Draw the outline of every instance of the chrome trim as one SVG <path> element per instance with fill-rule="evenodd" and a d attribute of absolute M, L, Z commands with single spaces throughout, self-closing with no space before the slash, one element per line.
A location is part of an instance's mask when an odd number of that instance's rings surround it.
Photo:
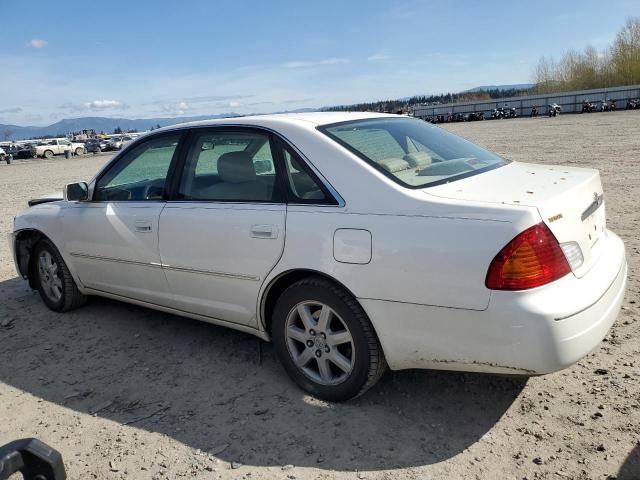
<path fill-rule="evenodd" d="M 194 269 L 190 268 L 167 265 L 168 264 L 162 264 L 162 268 L 168 270 L 190 273 L 222 277 L 256 281 L 260 281 L 260 277 L 251 275 L 243 274 L 238 274 L 226 272 L 213 271 L 209 270 Z"/>
<path fill-rule="evenodd" d="M 157 268 L 162 268 L 162 265 L 154 262 L 142 262 L 133 260 L 110 257 L 99 256 L 80 253 L 74 252 L 69 252 L 72 257 L 111 262 L 125 264 L 131 264 L 141 266 Z"/>
<path fill-rule="evenodd" d="M 185 267 L 173 266 L 167 264 L 155 262 L 142 262 L 133 260 L 84 254 L 75 252 L 69 253 L 72 257 L 109 262 L 134 265 L 153 268 L 162 268 L 160 269 L 175 271 L 205 275 L 255 281 L 260 281 L 260 277 L 251 275 L 198 269 L 194 269 Z"/>
<path fill-rule="evenodd" d="M 581 220 L 583 221 L 587 219 L 592 214 L 604 203 L 604 198 L 603 194 L 599 194 L 596 192 L 594 192 L 594 200 L 581 215 Z"/>

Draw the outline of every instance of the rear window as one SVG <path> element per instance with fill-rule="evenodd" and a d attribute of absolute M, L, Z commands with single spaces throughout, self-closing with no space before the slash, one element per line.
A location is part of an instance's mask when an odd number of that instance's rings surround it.
<path fill-rule="evenodd" d="M 319 130 L 402 185 L 411 188 L 422 188 L 449 182 L 480 173 L 505 165 L 507 162 L 496 155 L 472 143 L 421 120 L 405 117 L 403 118 L 381 118 L 343 122 L 319 127 Z"/>

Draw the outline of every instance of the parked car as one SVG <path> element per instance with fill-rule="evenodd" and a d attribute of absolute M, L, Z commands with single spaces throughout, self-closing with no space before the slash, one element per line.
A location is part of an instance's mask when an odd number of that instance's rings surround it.
<path fill-rule="evenodd" d="M 104 139 L 97 138 L 93 138 L 86 141 L 84 145 L 87 152 L 96 154 L 108 150 L 108 140 Z"/>
<path fill-rule="evenodd" d="M 116 151 L 122 149 L 122 147 L 133 139 L 131 136 L 124 135 L 122 136 L 115 136 L 110 138 L 106 146 L 106 151 L 114 150 Z"/>
<path fill-rule="evenodd" d="M 627 267 L 623 242 L 607 228 L 600 174 L 592 169 L 511 162 L 419 119 L 382 114 L 325 112 L 222 119 L 167 127 L 137 139 L 105 165 L 91 181 L 66 185 L 64 197 L 36 199 L 15 219 L 11 244 L 18 271 L 53 311 L 62 312 L 81 306 L 89 295 L 99 295 L 234 328 L 272 342 L 289 375 L 307 392 L 330 401 L 351 399 L 374 385 L 388 366 L 393 370 L 420 368 L 535 375 L 564 369 L 600 345 L 618 314 L 625 290 Z"/>
<path fill-rule="evenodd" d="M 71 142 L 66 139 L 53 139 L 38 144 L 31 149 L 31 152 L 34 157 L 44 157 L 49 159 L 56 155 L 62 155 L 68 151 L 76 155 L 82 155 L 85 151 L 84 144 Z"/>
<path fill-rule="evenodd" d="M 20 159 L 28 159 L 33 158 L 32 151 L 33 146 L 34 148 L 34 144 L 18 144 L 17 147 L 17 151 L 14 157 Z"/>

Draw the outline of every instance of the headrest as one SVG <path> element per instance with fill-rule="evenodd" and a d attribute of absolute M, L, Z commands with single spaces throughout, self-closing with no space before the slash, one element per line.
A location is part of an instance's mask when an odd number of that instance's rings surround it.
<path fill-rule="evenodd" d="M 407 154 L 403 158 L 412 168 L 430 165 L 432 162 L 432 158 L 429 153 L 422 151 L 418 151 L 420 152 L 415 152 Z"/>
<path fill-rule="evenodd" d="M 220 156 L 217 167 L 220 180 L 227 183 L 240 183 L 254 181 L 256 177 L 255 167 L 249 154 L 243 151 L 229 152 Z"/>
<path fill-rule="evenodd" d="M 386 159 L 380 160 L 376 162 L 383 168 L 389 172 L 392 173 L 408 169 L 410 165 L 406 161 L 399 158 L 390 158 Z"/>

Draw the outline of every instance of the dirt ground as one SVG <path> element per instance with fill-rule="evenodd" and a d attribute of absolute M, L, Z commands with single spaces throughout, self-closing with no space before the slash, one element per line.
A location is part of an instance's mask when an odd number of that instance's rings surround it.
<path fill-rule="evenodd" d="M 573 367 L 559 373 L 530 379 L 428 371 L 391 372 L 361 399 L 345 404 L 328 404 L 302 394 L 287 377 L 269 344 L 262 345 L 249 335 L 113 301 L 94 298 L 85 308 L 63 315 L 52 313 L 15 273 L 6 242 L 0 245 L 0 445 L 18 437 L 38 437 L 62 451 L 70 479 L 173 479 L 178 477 L 216 479 L 449 479 L 571 479 L 640 478 L 640 213 L 640 111 L 454 124 L 445 127 L 514 160 L 599 168 L 603 178 L 609 227 L 625 239 L 630 267 L 629 284 L 623 309 L 611 333 L 597 350 Z M 32 196 L 58 190 L 67 182 L 89 178 L 109 158 L 88 156 L 71 159 L 16 161 L 10 166 L 0 164 L 0 235 L 10 231 L 13 217 Z"/>

